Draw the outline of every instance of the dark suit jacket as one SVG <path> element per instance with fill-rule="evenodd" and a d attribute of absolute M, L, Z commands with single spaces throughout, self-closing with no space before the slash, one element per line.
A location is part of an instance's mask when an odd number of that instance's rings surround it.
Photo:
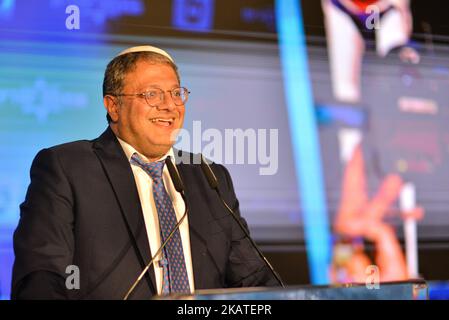
<path fill-rule="evenodd" d="M 31 169 L 31 180 L 25 200 L 22 204 L 20 221 L 14 235 L 15 261 L 13 271 L 12 298 L 121 299 L 152 256 L 150 250 L 138 193 L 133 174 L 126 156 L 112 130 L 108 128 L 99 138 L 91 141 L 84 140 L 61 145 L 40 151 L 34 160 Z M 209 186 L 198 164 L 179 164 L 178 169 L 186 187 L 186 203 L 190 207 L 189 226 L 195 289 L 277 285 L 276 281 L 265 266 L 228 212 L 224 208 L 217 195 Z M 219 188 L 228 204 L 240 215 L 238 205 L 229 173 L 223 166 L 214 164 L 212 168 L 220 183 Z M 157 292 L 152 268 L 129 298 L 134 299 L 148 299 Z M 74 273 L 66 269 L 70 265 L 78 266 L 80 274 L 80 289 L 70 290 L 66 288 L 66 277 Z M 177 150 L 177 157 L 186 155 Z"/>

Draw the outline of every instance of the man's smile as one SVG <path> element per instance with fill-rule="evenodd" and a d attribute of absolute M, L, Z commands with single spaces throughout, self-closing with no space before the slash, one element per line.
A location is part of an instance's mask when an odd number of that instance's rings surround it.
<path fill-rule="evenodd" d="M 175 118 L 153 118 L 149 120 L 152 121 L 150 122 L 159 126 L 166 127 L 171 127 L 174 122 Z"/>

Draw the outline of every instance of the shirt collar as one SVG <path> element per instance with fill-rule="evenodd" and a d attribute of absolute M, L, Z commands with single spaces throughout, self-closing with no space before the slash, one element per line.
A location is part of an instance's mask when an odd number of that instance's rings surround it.
<path fill-rule="evenodd" d="M 121 146 L 124 151 L 128 161 L 131 161 L 131 158 L 134 153 L 137 153 L 141 158 L 147 162 L 148 162 L 148 158 L 141 154 L 132 146 L 118 137 L 119 136 L 116 136 Z M 172 161 L 175 161 L 174 153 L 173 148 L 170 148 L 168 152 L 158 159 L 157 161 L 161 161 L 166 159 L 168 155 L 169 156 L 171 157 Z"/>

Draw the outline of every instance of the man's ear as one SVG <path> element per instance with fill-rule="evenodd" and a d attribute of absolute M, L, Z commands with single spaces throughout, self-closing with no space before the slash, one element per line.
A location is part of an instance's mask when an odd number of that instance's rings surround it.
<path fill-rule="evenodd" d="M 103 99 L 104 106 L 106 110 L 113 122 L 117 122 L 119 118 L 119 114 L 120 102 L 117 97 L 116 97 L 109 95 L 105 95 Z"/>

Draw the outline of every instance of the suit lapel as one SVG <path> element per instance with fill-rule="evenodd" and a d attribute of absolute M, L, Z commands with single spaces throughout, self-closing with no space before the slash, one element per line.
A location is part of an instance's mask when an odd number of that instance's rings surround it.
<path fill-rule="evenodd" d="M 112 130 L 109 127 L 97 140 L 94 144 L 95 152 L 100 160 L 111 184 L 128 228 L 132 241 L 137 248 L 140 254 L 140 262 L 143 269 L 150 260 L 152 255 L 149 246 L 140 200 L 132 171 L 125 154 Z M 153 293 L 157 293 L 153 266 L 147 273 L 150 277 Z"/>
<path fill-rule="evenodd" d="M 194 201 L 197 196 L 196 194 L 198 189 L 193 187 L 195 183 L 193 180 L 193 167 L 195 166 L 176 161 L 178 170 L 185 185 L 186 204 L 189 208 L 188 218 L 189 226 L 190 242 L 193 271 L 194 275 L 195 289 L 200 289 L 205 287 L 203 281 L 204 277 L 200 276 L 207 270 L 203 270 L 204 263 L 203 262 L 207 253 L 207 240 L 204 235 L 207 233 L 208 227 L 208 218 L 202 213 L 206 211 L 201 206 L 201 201 Z M 182 157 L 182 151 L 174 149 L 175 158 Z"/>

